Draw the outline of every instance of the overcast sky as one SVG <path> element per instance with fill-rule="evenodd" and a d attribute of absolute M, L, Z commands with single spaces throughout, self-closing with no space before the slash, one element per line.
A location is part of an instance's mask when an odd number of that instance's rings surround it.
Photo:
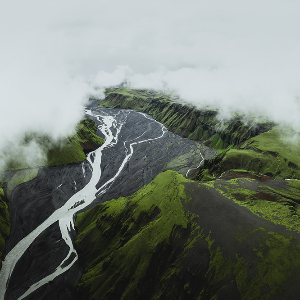
<path fill-rule="evenodd" d="M 95 85 L 103 86 L 117 84 L 127 77 L 133 87 L 167 88 L 176 92 L 184 99 L 199 105 L 210 104 L 220 107 L 225 116 L 236 110 L 265 115 L 273 120 L 290 124 L 296 129 L 300 129 L 300 58 L 300 2 L 291 0 L 261 0 L 241 1 L 237 0 L 185 1 L 170 0 L 148 1 L 79 0 L 25 1 L 18 0 L 2 2 L 0 14 L 0 32 L 1 36 L 0 59 L 0 95 L 1 107 L 0 142 L 3 146 L 5 141 L 27 130 L 38 129 L 50 133 L 55 137 L 68 133 L 81 116 L 81 107 Z"/>

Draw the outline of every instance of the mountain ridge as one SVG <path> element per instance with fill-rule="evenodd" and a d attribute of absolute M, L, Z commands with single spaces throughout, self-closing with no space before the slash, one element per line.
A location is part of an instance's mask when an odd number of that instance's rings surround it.
<path fill-rule="evenodd" d="M 100 106 L 116 108 L 133 109 L 149 114 L 156 120 L 160 122 L 166 126 L 168 130 L 183 137 L 204 142 L 208 146 L 220 149 L 224 149 L 230 146 L 236 146 L 245 141 L 251 137 L 258 135 L 271 129 L 275 124 L 269 121 L 257 122 L 254 120 L 249 120 L 247 125 L 243 120 L 244 116 L 237 115 L 227 121 L 226 119 L 220 127 L 221 121 L 218 117 L 218 110 L 215 108 L 204 107 L 201 109 L 186 103 L 180 103 L 178 99 L 166 94 L 161 93 L 149 90 L 129 89 L 124 87 L 105 89 L 105 98 L 101 100 L 96 100 Z"/>

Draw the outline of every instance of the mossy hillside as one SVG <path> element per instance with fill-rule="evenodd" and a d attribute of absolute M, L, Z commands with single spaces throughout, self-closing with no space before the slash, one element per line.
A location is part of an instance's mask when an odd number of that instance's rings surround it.
<path fill-rule="evenodd" d="M 45 159 L 34 162 L 29 165 L 26 159 L 21 152 L 18 156 L 5 161 L 4 171 L 7 170 L 15 170 L 43 166 L 53 166 L 64 165 L 72 163 L 80 162 L 86 159 L 85 153 L 89 150 L 94 150 L 103 144 L 103 139 L 96 135 L 97 126 L 95 122 L 90 119 L 86 118 L 78 123 L 75 129 L 75 133 L 67 138 L 55 141 L 49 136 L 36 133 L 27 133 L 21 142 L 21 145 L 25 146 L 30 144 L 33 140 L 45 154 Z"/>
<path fill-rule="evenodd" d="M 80 143 L 92 142 L 98 146 L 102 145 L 104 142 L 104 140 L 96 134 L 96 132 L 98 128 L 97 124 L 92 120 L 88 118 L 84 118 L 84 119 L 80 121 L 76 128 L 76 132 L 74 136 Z"/>
<path fill-rule="evenodd" d="M 246 178 L 236 178 L 238 179 L 224 180 L 220 179 L 208 182 L 206 185 L 215 189 L 222 194 L 240 205 L 245 207 L 258 216 L 268 220 L 275 224 L 285 226 L 286 230 L 298 232 L 300 235 L 300 187 L 299 180 L 284 180 L 260 182 L 258 180 Z"/>
<path fill-rule="evenodd" d="M 272 127 L 272 124 L 264 122 L 258 123 L 253 122 L 246 125 L 239 116 L 225 122 L 220 126 L 220 121 L 217 116 L 219 112 L 215 109 L 205 107 L 198 109 L 193 106 L 179 103 L 179 99 L 172 95 L 164 94 L 148 90 L 130 89 L 123 87 L 122 88 L 106 89 L 106 96 L 104 100 L 99 101 L 99 105 L 114 108 L 129 108 L 144 112 L 152 116 L 153 118 L 162 123 L 171 131 L 183 137 L 187 137 L 191 139 L 204 141 L 212 147 L 223 149 L 231 145 L 237 145 L 245 141 L 251 137 L 268 130 Z"/>
<path fill-rule="evenodd" d="M 272 299 L 286 289 L 289 284 L 297 280 L 295 274 L 299 274 L 300 258 L 299 236 L 293 231 L 283 230 L 279 224 L 285 224 L 287 218 L 276 220 L 276 224 L 252 213 L 227 191 L 231 188 L 244 188 L 237 185 L 238 180 L 228 181 L 228 189 L 222 185 L 222 180 L 216 185 L 193 182 L 172 171 L 166 171 L 157 176 L 153 181 L 132 196 L 109 201 L 99 205 L 88 211 L 78 215 L 76 222 L 78 234 L 76 242 L 80 260 L 85 270 L 78 287 L 79 299 Z M 286 186 L 296 188 L 294 181 Z M 222 221 L 219 227 L 218 220 Z"/>
<path fill-rule="evenodd" d="M 279 230 L 279 232 L 270 232 L 264 228 L 260 228 L 256 230 L 256 234 L 260 231 L 264 233 L 259 239 L 259 246 L 253 249 L 261 260 L 256 267 L 258 276 L 246 284 L 254 288 L 251 292 L 247 291 L 245 295 L 245 299 L 268 299 L 280 292 L 282 295 L 274 299 L 282 299 L 283 295 L 288 299 L 296 299 L 297 297 L 288 291 L 288 287 L 293 285 L 289 280 L 297 282 L 300 278 L 299 268 L 300 262 L 299 250 L 300 250 L 299 236 L 300 230 L 300 180 L 284 180 L 261 182 L 253 179 L 245 178 L 238 178 L 230 180 L 220 180 L 210 181 L 207 186 L 216 190 L 221 194 L 250 210 L 253 214 L 270 221 L 274 224 L 285 227 L 286 230 Z M 250 237 L 247 233 L 244 236 L 236 237 L 241 243 Z M 268 292 L 263 298 L 260 294 L 260 290 L 267 286 Z M 288 284 L 285 288 L 279 288 L 279 286 Z M 248 289 L 244 284 L 243 289 Z M 288 297 L 285 294 L 293 295 Z M 299 233 L 294 235 L 292 232 Z"/>
<path fill-rule="evenodd" d="M 148 96 L 152 96 L 150 97 L 156 96 L 150 92 L 142 90 L 137 90 L 134 92 L 124 87 L 120 87 L 122 88 L 114 89 L 106 89 L 105 94 L 105 98 L 102 102 L 101 100 L 101 105 L 103 105 L 107 107 L 115 108 L 134 109 L 138 110 L 142 110 L 144 106 L 146 106 L 148 102 L 147 100 Z"/>
<path fill-rule="evenodd" d="M 17 186 L 22 183 L 29 181 L 33 179 L 37 176 L 38 172 L 38 168 L 34 168 L 30 169 L 27 169 L 19 170 L 11 177 L 7 180 L 7 197 L 10 198 L 12 192 L 15 188 Z"/>
<path fill-rule="evenodd" d="M 137 286 L 141 284 L 140 279 L 144 278 L 151 267 L 151 260 L 159 248 L 167 247 L 164 242 L 176 228 L 187 228 L 188 218 L 183 209 L 181 199 L 184 195 L 181 182 L 188 181 L 183 176 L 179 176 L 173 172 L 165 172 L 163 176 L 158 177 L 131 197 L 122 198 L 99 205 L 91 210 L 77 216 L 76 225 L 79 234 L 76 240 L 76 244 L 79 250 L 85 257 L 90 258 L 85 264 L 86 272 L 82 278 L 78 293 L 85 295 L 85 290 L 89 290 L 92 299 L 107 299 L 112 296 L 119 300 L 119 286 L 126 281 L 126 285 L 121 293 L 127 299 L 135 299 Z M 90 240 L 94 241 L 92 247 L 85 247 Z M 94 210 L 98 212 L 94 216 Z M 168 186 L 173 187 L 168 190 Z"/>
<path fill-rule="evenodd" d="M 75 133 L 71 136 L 59 142 L 54 142 L 50 141 L 49 143 L 41 142 L 40 145 L 44 148 L 47 153 L 47 165 L 50 166 L 64 165 L 72 163 L 80 162 L 86 159 L 86 153 L 84 145 L 87 143 L 94 143 L 94 150 L 98 147 L 100 147 L 103 143 L 105 141 L 96 134 L 97 126 L 95 122 L 90 119 L 86 118 L 78 123 Z"/>
<path fill-rule="evenodd" d="M 245 125 L 238 116 L 224 123 L 222 127 L 219 126 L 220 122 L 217 110 L 208 110 L 206 109 L 200 110 L 193 107 L 176 103 L 171 103 L 167 101 L 152 101 L 150 105 L 143 110 L 145 112 L 151 115 L 156 119 L 161 122 L 171 131 L 184 137 L 196 140 L 201 140 L 211 147 L 222 149 L 226 148 L 230 145 L 238 145 L 252 136 L 258 134 L 260 130 L 264 131 L 267 127 L 264 129 L 265 124 L 259 124 L 257 127 Z"/>
<path fill-rule="evenodd" d="M 292 172 L 285 161 L 280 161 L 276 158 L 270 154 L 258 153 L 254 151 L 250 150 L 231 149 L 227 152 L 226 152 L 221 161 L 217 164 L 213 164 L 211 171 L 214 176 L 219 177 L 223 173 L 228 170 L 235 169 L 242 169 L 250 171 L 255 173 L 259 173 L 270 176 L 279 178 L 290 177 L 292 174 Z"/>
<path fill-rule="evenodd" d="M 255 151 L 260 151 L 266 154 L 270 154 L 280 160 L 288 163 L 288 167 L 295 170 L 295 173 L 300 167 L 300 159 L 299 155 L 300 145 L 300 140 L 298 139 L 294 140 L 294 141 L 287 138 L 288 133 L 278 127 L 276 127 L 271 130 L 267 132 L 263 133 L 256 137 L 249 139 L 241 148 L 247 149 L 251 149 Z"/>
<path fill-rule="evenodd" d="M 263 228 L 259 228 L 251 232 L 248 232 L 247 239 L 253 239 L 258 241 L 258 248 L 248 249 L 252 256 L 247 256 L 242 253 L 237 253 L 235 260 L 225 256 L 220 247 L 212 251 L 207 277 L 211 280 L 211 286 L 212 290 L 216 286 L 221 285 L 220 290 L 225 294 L 216 293 L 213 298 L 208 297 L 190 298 L 193 299 L 257 299 L 261 300 L 274 299 L 281 299 L 286 290 L 285 285 L 289 287 L 288 280 L 295 281 L 300 278 L 291 278 L 295 272 L 299 272 L 300 258 L 299 254 L 300 246 L 299 241 L 295 246 L 295 238 L 290 235 L 285 235 L 274 232 L 268 232 Z M 239 293 L 234 298 L 226 297 L 225 291 L 228 290 L 228 279 L 233 278 Z M 239 242 L 242 249 L 246 238 L 239 237 Z M 294 294 L 291 299 L 296 299 Z M 213 241 L 212 245 L 217 242 Z"/>
<path fill-rule="evenodd" d="M 86 159 L 86 153 L 99 147 L 104 143 L 104 140 L 96 134 L 97 126 L 95 122 L 90 119 L 85 118 L 76 126 L 76 130 L 75 134 L 69 137 L 65 140 L 61 141 L 61 143 L 54 143 L 48 151 L 47 156 L 47 165 L 51 166 L 64 165 L 72 163 L 80 162 Z"/>
<path fill-rule="evenodd" d="M 218 274 L 224 278 L 234 272 L 236 283 L 242 299 L 282 299 L 289 295 L 286 299 L 297 299 L 297 295 L 288 289 L 300 279 L 300 258 L 299 254 L 300 246 L 300 215 L 297 209 L 300 203 L 300 184 L 298 180 L 281 180 L 275 181 L 271 180 L 263 181 L 246 178 L 237 178 L 230 180 L 215 180 L 204 184 L 210 190 L 215 191 L 255 214 L 257 218 L 252 217 L 248 219 L 241 209 L 241 219 L 238 225 L 231 229 L 239 245 L 232 248 L 236 250 L 236 259 L 232 259 L 233 255 L 225 256 L 226 250 L 221 254 L 222 245 L 213 251 L 216 255 L 214 264 L 218 270 Z M 222 219 L 216 229 L 221 231 L 226 225 L 220 213 L 223 208 L 219 208 L 219 212 L 216 213 L 217 217 L 212 216 L 213 222 Z M 230 236 L 226 231 L 226 239 L 228 244 L 234 244 Z M 235 214 L 234 210 L 225 213 L 231 218 Z M 221 239 L 217 237 L 212 245 L 216 245 Z M 211 197 L 208 205 L 215 205 Z M 240 232 L 235 233 L 238 227 Z"/>
<path fill-rule="evenodd" d="M 225 172 L 237 169 L 242 169 L 251 172 L 270 176 L 276 179 L 285 178 L 291 178 L 300 179 L 300 158 L 299 156 L 300 142 L 290 142 L 284 139 L 283 132 L 276 127 L 268 132 L 263 133 L 246 141 L 246 142 L 237 149 L 229 149 L 226 151 L 221 153 L 215 158 L 209 161 L 206 161 L 199 173 L 198 179 L 202 180 L 205 174 L 209 174 L 210 176 L 219 177 Z"/>
<path fill-rule="evenodd" d="M 2 261 L 2 255 L 5 249 L 5 242 L 9 235 L 10 231 L 10 219 L 8 209 L 8 203 L 7 198 L 2 187 L 0 189 L 0 269 L 1 271 Z M 0 183 L 1 186 L 3 186 L 3 183 Z"/>

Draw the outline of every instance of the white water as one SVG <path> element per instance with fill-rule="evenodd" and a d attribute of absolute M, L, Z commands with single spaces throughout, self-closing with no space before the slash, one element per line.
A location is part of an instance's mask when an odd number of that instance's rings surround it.
<path fill-rule="evenodd" d="M 119 134 L 126 120 L 127 116 L 130 112 L 126 112 L 125 120 L 117 122 L 115 117 L 104 115 L 94 115 L 90 109 L 86 113 L 97 118 L 103 124 L 98 127 L 105 137 L 105 141 L 103 145 L 95 151 L 89 154 L 87 159 L 92 167 L 92 176 L 89 182 L 86 186 L 71 197 L 62 207 L 58 209 L 47 219 L 29 234 L 17 243 L 13 249 L 7 254 L 3 262 L 0 274 L 0 300 L 4 300 L 7 285 L 16 264 L 27 249 L 42 232 L 54 223 L 58 221 L 62 237 L 69 248 L 69 252 L 65 258 L 56 269 L 53 273 L 47 275 L 42 279 L 31 286 L 22 296 L 18 298 L 20 300 L 29 295 L 40 287 L 54 279 L 56 277 L 70 269 L 78 258 L 77 252 L 74 248 L 70 235 L 70 231 L 74 228 L 74 215 L 77 211 L 81 210 L 93 202 L 96 196 L 104 194 L 121 172 L 134 153 L 133 146 L 139 144 L 162 138 L 167 129 L 160 123 L 162 132 L 159 137 L 133 142 L 144 135 L 144 133 L 130 142 L 129 150 L 124 143 L 126 151 L 126 155 L 118 170 L 113 177 L 104 183 L 98 190 L 96 186 L 101 176 L 101 164 L 102 152 L 104 149 L 112 147 L 117 144 Z M 74 257 L 72 261 L 66 263 L 72 253 Z M 83 175 L 85 176 L 85 168 L 82 166 Z M 141 114 L 145 117 L 148 118 L 146 114 Z"/>
<path fill-rule="evenodd" d="M 196 168 L 192 168 L 187 171 L 186 176 L 188 179 L 188 174 L 193 170 L 195 170 L 199 168 L 203 162 L 204 160 L 204 158 L 202 154 L 201 150 L 198 152 L 200 152 L 201 160 L 199 164 Z"/>

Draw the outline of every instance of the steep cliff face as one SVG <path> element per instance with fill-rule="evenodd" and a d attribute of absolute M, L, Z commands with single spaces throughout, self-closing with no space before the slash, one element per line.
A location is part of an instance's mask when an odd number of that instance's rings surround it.
<path fill-rule="evenodd" d="M 210 109 L 206 108 L 200 109 L 187 105 L 180 104 L 178 101 L 174 101 L 171 96 L 157 93 L 153 91 L 145 90 L 135 90 L 122 87 L 117 89 L 107 89 L 105 99 L 100 101 L 98 105 L 103 105 L 108 107 L 129 108 L 144 112 L 152 116 L 153 118 L 162 123 L 171 131 L 183 137 L 205 142 L 208 146 L 221 149 L 225 149 L 230 145 L 238 145 L 250 138 L 266 131 L 270 130 L 273 124 L 266 122 L 257 123 L 253 121 L 247 123 L 243 122 L 242 117 L 238 116 L 228 121 L 222 122 L 218 119 L 218 111 L 215 109 Z"/>

